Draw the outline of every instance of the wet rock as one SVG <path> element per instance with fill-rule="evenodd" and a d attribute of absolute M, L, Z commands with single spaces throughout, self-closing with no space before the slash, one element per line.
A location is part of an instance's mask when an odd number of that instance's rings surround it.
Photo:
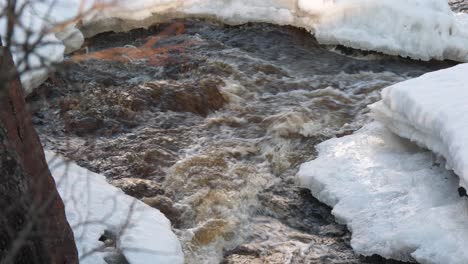
<path fill-rule="evenodd" d="M 129 264 L 129 263 L 124 254 L 117 247 L 116 241 L 118 240 L 117 236 L 114 232 L 107 230 L 106 229 L 99 239 L 99 241 L 103 242 L 104 249 L 102 251 L 106 252 L 105 253 L 104 261 L 109 264 Z"/>
<path fill-rule="evenodd" d="M 78 113 L 74 113 L 68 112 L 64 117 L 64 123 L 66 131 L 73 133 L 80 136 L 91 134 L 96 131 L 102 126 L 103 122 L 95 117 L 86 116 L 82 117 Z"/>
<path fill-rule="evenodd" d="M 260 264 L 264 264 L 264 262 L 260 257 L 260 250 L 251 245 L 241 245 L 232 250 L 225 252 L 224 255 L 223 261 L 220 263 L 225 264 L 245 263 Z"/>
<path fill-rule="evenodd" d="M 320 234 L 324 236 L 339 237 L 345 236 L 348 231 L 347 230 L 345 226 L 341 225 L 334 224 L 330 224 L 330 225 L 321 226 L 319 231 L 319 235 Z"/>
<path fill-rule="evenodd" d="M 180 149 L 192 142 L 193 138 L 189 135 L 196 132 L 198 128 L 187 127 L 165 129 L 145 127 L 144 128 L 131 130 L 130 133 L 116 134 L 111 137 L 104 136 L 99 138 L 93 137 L 81 138 L 73 134 L 70 141 L 55 141 L 44 140 L 49 147 L 75 160 L 79 161 L 79 164 L 86 167 L 94 172 L 102 174 L 111 179 L 115 180 L 125 178 L 135 178 L 151 180 L 161 182 L 168 172 L 164 169 L 171 166 L 177 161 Z M 47 124 L 48 133 L 62 137 L 71 136 L 57 129 L 57 126 L 51 126 Z M 153 118 L 147 122 L 157 127 L 160 123 L 166 121 Z M 168 122 L 179 122 L 178 118 L 174 118 Z M 145 196 L 153 196 L 157 194 L 149 194 Z M 116 125 L 110 122 L 109 126 Z"/>
<path fill-rule="evenodd" d="M 180 224 L 181 218 L 180 220 L 181 212 L 175 207 L 174 206 L 173 202 L 170 198 L 160 195 L 159 196 L 151 197 L 145 197 L 141 200 L 150 206 L 159 210 L 169 219 L 174 226 L 179 226 Z"/>
<path fill-rule="evenodd" d="M 234 264 L 238 263 L 239 264 L 243 263 L 256 264 L 265 264 L 265 262 L 261 259 L 257 257 L 249 255 L 237 254 L 232 254 L 222 260 L 221 264 Z"/>
<path fill-rule="evenodd" d="M 78 100 L 75 98 L 64 98 L 59 100 L 58 104 L 61 113 L 64 113 L 70 110 L 75 109 L 79 106 L 79 100 Z M 36 113 L 36 115 L 37 115 L 41 113 Z"/>
<path fill-rule="evenodd" d="M 159 195 L 164 193 L 164 191 L 159 183 L 151 180 L 138 179 L 134 178 L 125 178 L 111 181 L 111 184 L 123 190 L 126 194 L 134 197 L 140 199 L 144 197 L 151 197 Z"/>
<path fill-rule="evenodd" d="M 217 61 L 212 62 L 208 61 L 207 61 L 205 65 L 201 65 L 199 69 L 201 73 L 206 74 L 212 74 L 216 76 L 228 77 L 235 73 L 235 71 L 232 66 L 223 62 Z"/>
<path fill-rule="evenodd" d="M 108 264 L 130 264 L 123 254 L 118 252 L 111 252 L 113 253 L 109 253 L 104 257 L 104 261 Z"/>
<path fill-rule="evenodd" d="M 321 203 L 313 197 L 308 190 L 293 187 L 284 180 L 283 182 L 272 186 L 259 194 L 260 201 L 266 210 L 263 212 L 267 215 L 272 215 L 281 220 L 291 227 L 316 233 L 322 232 L 327 233 L 329 231 L 334 234 L 340 233 L 338 232 L 332 232 L 334 226 L 339 230 L 346 229 L 338 224 L 329 224 L 334 222 L 334 218 L 331 214 L 329 208 Z M 292 213 L 298 217 L 290 218 L 291 213 Z M 345 232 L 341 235 L 346 235 Z"/>
<path fill-rule="evenodd" d="M 162 111 L 189 112 L 201 115 L 206 116 L 210 113 L 223 107 L 227 102 L 219 90 L 219 87 L 225 83 L 218 79 L 203 79 L 193 85 L 193 83 L 159 82 L 153 82 L 145 84 L 153 90 L 153 98 Z"/>
<path fill-rule="evenodd" d="M 285 71 L 280 68 L 274 66 L 270 64 L 258 64 L 253 67 L 254 68 L 253 71 L 261 72 L 267 75 L 278 75 L 282 77 L 284 76 L 288 76 L 288 75 Z"/>
<path fill-rule="evenodd" d="M 108 230 L 105 230 L 104 232 L 98 240 L 102 242 L 103 242 L 105 247 L 114 247 L 116 246 L 116 242 L 115 244 L 117 238 L 115 234 L 112 232 Z"/>
<path fill-rule="evenodd" d="M 363 263 L 382 264 L 406 264 L 415 263 L 415 261 L 413 262 L 404 262 L 393 260 L 382 258 L 381 256 L 375 255 L 371 255 L 373 256 L 367 257 L 362 256 L 361 259 Z"/>
<path fill-rule="evenodd" d="M 241 245 L 237 247 L 232 250 L 225 252 L 225 255 L 237 255 L 252 256 L 259 257 L 260 255 L 260 253 L 256 247 L 250 244 L 245 244 L 247 245 Z"/>
<path fill-rule="evenodd" d="M 46 104 L 48 108 L 59 108 L 60 119 L 57 125 L 64 127 L 65 134 L 74 134 L 80 136 L 86 136 L 96 133 L 105 136 L 110 136 L 129 130 L 154 117 L 163 115 L 168 111 L 196 114 L 203 117 L 222 108 L 228 102 L 219 89 L 225 84 L 219 78 L 206 78 L 184 81 L 158 81 L 138 83 L 130 83 L 123 81 L 119 86 L 107 85 L 98 78 L 92 82 L 78 82 L 68 79 L 68 75 L 58 73 L 55 78 L 59 80 L 60 86 L 53 85 L 52 80 L 44 85 L 31 96 L 31 98 L 41 98 L 37 95 L 42 93 L 46 96 L 42 100 L 47 100 L 47 104 L 35 102 L 33 108 L 38 110 L 34 113 L 46 116 L 48 114 L 39 112 Z M 67 97 L 56 97 L 55 94 L 67 94 Z M 75 70 L 83 70 L 82 65 Z M 97 75 L 97 72 L 90 72 L 91 75 Z M 169 126 L 161 124 L 164 129 Z"/>
<path fill-rule="evenodd" d="M 299 232 L 292 232 L 287 236 L 292 240 L 296 240 L 307 244 L 313 241 L 314 241 L 314 236 L 312 235 Z"/>

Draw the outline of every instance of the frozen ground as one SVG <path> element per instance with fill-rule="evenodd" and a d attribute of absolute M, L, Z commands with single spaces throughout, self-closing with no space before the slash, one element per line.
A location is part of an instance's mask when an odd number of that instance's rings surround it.
<path fill-rule="evenodd" d="M 37 67 L 45 61 L 48 66 L 63 59 L 63 52 L 70 52 L 80 47 L 83 42 L 83 35 L 90 36 L 107 31 L 127 31 L 134 28 L 144 27 L 173 18 L 192 16 L 212 17 L 231 24 L 240 24 L 248 22 L 263 22 L 300 27 L 310 30 L 321 44 L 342 45 L 358 49 L 370 50 L 422 60 L 439 59 L 448 59 L 460 61 L 468 61 L 468 45 L 467 14 L 454 14 L 446 0 L 383 0 L 379 1 L 365 0 L 340 0 L 336 1 L 322 0 L 313 1 L 299 0 L 271 0 L 251 1 L 241 0 L 229 1 L 207 0 L 107 0 L 100 3 L 112 3 L 109 7 L 102 6 L 94 12 L 86 12 L 93 5 L 93 1 L 86 1 L 84 6 L 80 7 L 79 0 L 64 1 L 47 0 L 43 2 L 33 2 L 26 9 L 22 21 L 33 34 L 28 43 L 33 44 L 43 30 L 48 32 L 37 54 L 28 59 L 30 65 Z M 21 77 L 28 93 L 48 76 L 45 70 L 32 70 Z M 24 42 L 27 35 L 25 29 L 18 26 L 14 38 L 19 43 Z M 76 22 L 61 24 L 79 13 L 83 14 L 78 31 L 75 27 Z M 24 56 L 19 45 L 14 53 L 16 61 L 20 64 Z M 5 19 L 0 19 L 0 35 L 5 36 L 7 27 Z M 3 10 L 6 1 L 2 0 L 0 6 Z M 50 3 L 55 3 L 54 7 L 50 8 Z"/>
<path fill-rule="evenodd" d="M 171 230 L 171 225 L 164 215 L 157 210 L 125 194 L 120 190 L 107 183 L 105 177 L 91 172 L 46 150 L 46 155 L 52 174 L 56 181 L 59 192 L 65 204 L 67 218 L 73 230 L 80 257 L 80 263 L 99 264 L 105 264 L 115 254 L 122 253 L 126 260 L 133 264 L 160 263 L 172 264 L 177 263 L 183 263 L 184 258 L 179 241 Z M 99 240 L 104 233 L 108 234 L 105 243 Z"/>
<path fill-rule="evenodd" d="M 346 224 L 352 233 L 351 245 L 357 253 L 365 255 L 379 254 L 383 257 L 406 261 L 415 261 L 419 263 L 458 264 L 468 263 L 468 254 L 466 250 L 468 243 L 468 201 L 458 196 L 458 178 L 442 166 L 434 164 L 431 153 L 420 149 L 409 142 L 394 135 L 381 124 L 374 122 L 364 127 L 353 135 L 332 139 L 318 145 L 318 158 L 301 166 L 298 177 L 302 186 L 309 188 L 314 196 L 334 208 L 332 212 L 338 221 Z"/>

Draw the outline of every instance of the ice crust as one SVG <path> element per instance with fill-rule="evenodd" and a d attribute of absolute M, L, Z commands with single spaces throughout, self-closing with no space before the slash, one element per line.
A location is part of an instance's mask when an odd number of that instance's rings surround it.
<path fill-rule="evenodd" d="M 383 123 L 395 133 L 433 151 L 447 160 L 446 168 L 453 170 L 460 178 L 460 185 L 466 188 L 468 187 L 468 135 L 467 131 L 468 125 L 468 64 L 462 64 L 451 68 L 426 74 L 418 78 L 399 83 L 384 89 L 382 93 L 382 100 L 370 106 L 375 118 Z"/>
<path fill-rule="evenodd" d="M 318 145 L 318 158 L 302 165 L 298 173 L 298 178 L 301 185 L 309 189 L 316 198 L 332 207 L 337 221 L 347 225 L 352 234 L 351 246 L 359 254 L 370 256 L 374 254 L 398 260 L 432 264 L 459 264 L 468 263 L 468 223 L 468 199 L 459 197 L 457 190 L 459 180 L 457 176 L 434 163 L 431 152 L 423 150 L 392 133 L 381 124 L 374 121 L 354 134 L 340 138 L 331 139 Z"/>
<path fill-rule="evenodd" d="M 453 14 L 446 0 L 265 0 L 250 1 L 246 0 L 232 0 L 228 1 L 210 0 L 138 0 L 140 1 L 122 2 L 121 6 L 114 9 L 107 10 L 87 22 L 92 24 L 105 18 L 117 18 L 121 20 L 128 20 L 141 21 L 151 17 L 178 16 L 192 16 L 213 17 L 230 24 L 239 24 L 247 22 L 264 22 L 301 27 L 311 31 L 321 44 L 338 44 L 359 49 L 377 51 L 393 55 L 407 56 L 416 59 L 428 60 L 433 59 L 450 59 L 460 61 L 468 61 L 468 30 L 466 26 L 468 19 L 468 14 Z"/>
<path fill-rule="evenodd" d="M 173 18 L 184 17 L 211 17 L 233 25 L 249 22 L 263 22 L 301 27 L 311 31 L 320 43 L 347 46 L 359 49 L 376 51 L 394 55 L 408 56 L 412 58 L 425 60 L 436 59 L 448 59 L 466 62 L 468 58 L 468 14 L 453 14 L 446 0 L 255 0 L 101 0 L 102 3 L 113 3 L 109 7 L 89 13 L 81 19 L 79 29 L 72 23 L 57 32 L 50 32 L 45 39 L 56 44 L 41 47 L 40 53 L 52 63 L 63 60 L 63 52 L 70 52 L 80 47 L 84 38 L 106 31 L 127 31 L 135 28 L 144 27 Z M 39 32 L 45 23 L 53 24 L 62 22 L 76 16 L 80 9 L 79 0 L 45 0 L 36 2 L 26 11 L 27 15 L 23 19 L 33 32 Z M 43 70 L 33 72 L 22 77 L 23 83 L 28 93 L 47 77 L 47 72 Z M 4 36 L 6 27 L 4 18 L 0 23 L 0 34 Z M 20 41 L 25 38 L 21 29 L 15 37 Z M 97 0 L 85 2 L 84 10 Z M 50 2 L 57 2 L 53 9 L 48 9 Z M 6 0 L 0 0 L 0 6 L 4 8 Z M 15 56 L 16 60 L 22 56 L 19 51 Z M 33 59 L 32 64 L 37 65 L 38 61 Z M 57 41 L 57 36 L 63 43 Z"/>
<path fill-rule="evenodd" d="M 150 207 L 138 200 L 125 194 L 120 190 L 107 183 L 105 177 L 91 172 L 73 163 L 66 160 L 50 151 L 46 151 L 46 156 L 53 176 L 57 184 L 58 191 L 64 201 L 67 219 L 72 227 L 81 259 L 89 251 L 102 247 L 103 243 L 99 241 L 100 236 L 107 230 L 120 235 L 116 242 L 117 248 L 121 250 L 128 261 L 133 264 L 142 264 L 153 263 L 170 264 L 185 263 L 180 243 L 171 229 L 171 225 L 168 219 L 156 209 Z M 101 249 L 80 260 L 80 263 L 89 264 L 106 264 L 105 257 L 109 255 L 109 250 Z"/>

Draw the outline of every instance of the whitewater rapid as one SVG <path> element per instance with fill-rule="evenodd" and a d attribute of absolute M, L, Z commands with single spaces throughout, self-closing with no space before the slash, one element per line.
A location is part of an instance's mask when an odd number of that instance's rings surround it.
<path fill-rule="evenodd" d="M 256 261 L 270 263 L 379 263 L 356 256 L 349 244 L 350 235 L 344 226 L 335 223 L 328 207 L 315 200 L 308 191 L 297 187 L 294 179 L 299 165 L 313 157 L 314 146 L 326 139 L 351 133 L 369 121 L 367 105 L 380 100 L 380 91 L 385 87 L 437 69 L 449 67 L 450 63 L 426 63 L 382 55 L 363 55 L 357 52 L 350 56 L 343 55 L 345 49 L 330 50 L 322 46 L 306 31 L 292 27 L 258 23 L 236 26 L 231 26 L 208 19 L 173 20 L 169 23 L 123 33 L 103 33 L 87 40 L 87 47 L 71 55 L 67 61 L 67 71 L 57 72 L 54 80 L 49 80 L 29 97 L 31 109 L 36 109 L 35 123 L 45 145 L 91 171 L 105 175 L 110 182 L 126 190 L 137 180 L 153 183 L 148 187 L 130 188 L 130 194 L 160 209 L 171 221 L 183 247 L 186 263 L 239 263 Z M 152 50 L 146 50 L 148 58 L 123 60 L 128 54 L 93 60 L 99 54 L 110 54 L 115 49 L 133 52 L 169 28 L 174 31 L 160 40 Z"/>

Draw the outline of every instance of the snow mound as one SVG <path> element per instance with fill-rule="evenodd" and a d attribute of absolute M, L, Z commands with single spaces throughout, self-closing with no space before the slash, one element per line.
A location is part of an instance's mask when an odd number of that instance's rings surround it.
<path fill-rule="evenodd" d="M 109 250 L 103 249 L 104 244 L 98 239 L 107 231 L 117 235 L 116 247 L 121 251 L 129 262 L 133 264 L 159 263 L 164 264 L 184 263 L 184 259 L 180 244 L 177 238 L 171 230 L 171 226 L 169 220 L 157 210 L 125 194 L 120 190 L 107 183 L 105 177 L 91 172 L 46 150 L 46 156 L 51 172 L 57 183 L 58 190 L 65 204 L 67 218 L 73 230 L 80 257 L 80 263 L 99 264 L 108 263 L 103 259 L 109 255 Z M 101 249 L 94 252 L 95 249 Z"/>
<path fill-rule="evenodd" d="M 353 135 L 332 139 L 318 145 L 319 158 L 302 165 L 298 173 L 300 184 L 309 189 L 316 198 L 332 207 L 337 221 L 346 224 L 352 233 L 351 247 L 359 254 L 369 256 L 375 254 L 402 261 L 415 261 L 419 263 L 458 264 L 468 263 L 468 223 L 468 202 L 466 198 L 460 198 L 457 191 L 458 179 L 454 174 L 437 165 L 433 165 L 431 152 L 420 149 L 406 140 L 396 136 L 379 123 L 375 122 L 364 127 Z"/>
<path fill-rule="evenodd" d="M 426 74 L 418 78 L 396 84 L 387 88 L 382 91 L 382 100 L 370 106 L 375 118 L 383 123 L 393 132 L 431 150 L 437 154 L 443 156 L 447 161 L 447 169 L 453 169 L 460 178 L 460 185 L 466 188 L 468 187 L 468 135 L 467 131 L 468 125 L 468 64 L 462 64 L 451 68 Z"/>

